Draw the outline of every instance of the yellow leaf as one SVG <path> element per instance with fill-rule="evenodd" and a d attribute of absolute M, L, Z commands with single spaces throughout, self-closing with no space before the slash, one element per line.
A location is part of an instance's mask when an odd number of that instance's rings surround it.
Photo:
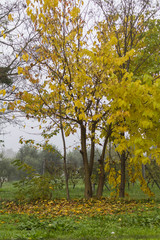
<path fill-rule="evenodd" d="M 3 38 L 5 39 L 6 38 L 6 34 L 3 34 Z"/>
<path fill-rule="evenodd" d="M 3 112 L 4 113 L 6 109 L 5 108 L 1 108 L 3 109 L 0 109 L 0 112 Z"/>
<path fill-rule="evenodd" d="M 58 2 L 60 1 L 57 0 L 53 0 L 55 1 L 50 1 L 50 6 L 54 8 L 58 7 Z"/>
<path fill-rule="evenodd" d="M 140 124 L 144 129 L 151 128 L 153 127 L 153 125 L 152 121 L 148 120 L 147 122 L 147 120 L 143 120 L 143 122 L 142 120 Z"/>
<path fill-rule="evenodd" d="M 34 23 L 36 19 L 36 15 L 35 14 L 31 14 L 31 19 Z"/>
<path fill-rule="evenodd" d="M 23 68 L 22 67 L 18 67 L 18 74 L 22 74 L 23 72 Z"/>
<path fill-rule="evenodd" d="M 83 106 L 80 100 L 76 100 L 78 101 L 75 101 L 75 106 L 79 108 Z"/>
<path fill-rule="evenodd" d="M 73 7 L 72 11 L 71 11 L 70 15 L 74 18 L 78 17 L 79 13 L 80 13 L 80 9 L 76 7 Z"/>
<path fill-rule="evenodd" d="M 142 149 L 138 149 L 136 150 L 135 151 L 135 155 L 137 156 L 141 156 L 142 155 L 143 157 L 143 150 Z"/>
<path fill-rule="evenodd" d="M 87 120 L 85 113 L 80 113 L 82 114 L 79 114 L 78 118 L 79 116 L 79 120 Z"/>
<path fill-rule="evenodd" d="M 28 16 L 29 14 L 29 17 L 32 13 L 32 9 L 29 8 L 29 6 L 26 10 Z"/>
<path fill-rule="evenodd" d="M 30 3 L 30 0 L 26 0 L 26 3 L 28 7 Z"/>
<path fill-rule="evenodd" d="M 67 110 L 66 108 L 66 114 L 70 114 L 71 112 L 72 111 L 68 108 Z"/>
<path fill-rule="evenodd" d="M 4 90 L 3 88 L 1 91 L 0 89 L 0 95 L 1 93 L 4 97 L 6 93 L 6 92 L 5 88 Z"/>
<path fill-rule="evenodd" d="M 27 53 L 22 55 L 23 60 L 27 62 L 29 58 L 29 55 Z"/>
<path fill-rule="evenodd" d="M 13 18 L 11 13 L 10 15 L 9 13 L 8 18 L 9 21 L 13 21 Z"/>
<path fill-rule="evenodd" d="M 65 131 L 65 135 L 66 137 L 70 135 L 71 129 L 69 128 Z"/>
<path fill-rule="evenodd" d="M 101 117 L 101 115 L 99 114 L 97 115 L 95 115 L 92 117 L 93 121 L 94 121 Z"/>

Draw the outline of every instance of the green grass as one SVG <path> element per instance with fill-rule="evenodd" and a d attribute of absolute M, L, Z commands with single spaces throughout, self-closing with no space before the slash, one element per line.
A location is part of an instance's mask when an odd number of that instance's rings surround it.
<path fill-rule="evenodd" d="M 14 183 L 6 182 L 2 185 L 2 188 L 0 188 L 0 199 L 1 201 L 6 200 L 11 200 L 15 199 L 15 196 L 16 190 L 13 184 Z"/>
<path fill-rule="evenodd" d="M 98 212 L 93 218 L 85 215 L 73 216 L 61 216 L 40 218 L 38 214 L 34 212 L 30 214 L 23 213 L 19 214 L 12 213 L 8 214 L 0 211 L 0 240 L 27 240 L 31 239 L 36 240 L 54 240 L 97 240 L 132 239 L 146 239 L 151 240 L 160 239 L 160 207 L 159 203 L 160 197 L 160 191 L 155 185 L 153 189 L 155 193 L 155 206 L 154 208 L 141 211 L 139 209 L 135 209 L 133 213 L 129 214 L 117 211 L 117 213 L 101 216 Z M 148 197 L 140 190 L 138 182 L 127 191 L 130 197 L 127 197 L 127 200 L 134 199 L 140 204 L 147 201 Z M 4 183 L 3 187 L 0 190 L 0 198 L 1 202 L 15 199 L 15 189 L 11 183 Z M 83 197 L 84 191 L 83 183 L 81 180 L 74 190 L 70 185 L 70 193 L 72 199 L 77 198 L 79 199 Z M 58 198 L 66 198 L 65 189 L 61 190 L 55 190 L 53 197 Z M 104 191 L 104 196 L 109 196 L 109 192 L 106 188 Z"/>
<path fill-rule="evenodd" d="M 0 190 L 0 201 L 10 200 L 14 200 L 15 198 L 16 193 L 16 189 L 13 184 L 14 183 L 6 182 L 5 182 Z M 78 186 L 77 184 L 75 189 L 74 187 L 74 190 L 72 185 L 68 186 L 70 187 L 70 194 L 72 199 L 77 198 L 83 198 L 84 196 L 84 186 L 83 181 L 80 180 Z M 66 198 L 65 186 L 64 188 L 60 190 L 55 188 L 53 192 L 53 198 L 57 198 L 60 199 L 62 198 Z"/>
<path fill-rule="evenodd" d="M 73 190 L 73 184 L 72 186 L 70 183 L 69 188 L 71 199 L 83 198 L 84 196 L 84 184 L 82 180 L 79 180 L 79 181 L 75 188 Z M 53 193 L 53 199 L 54 197 L 59 198 L 66 198 L 66 196 L 65 187 L 61 190 L 55 188 L 54 192 Z"/>
<path fill-rule="evenodd" d="M 16 189 L 12 183 L 7 182 L 3 184 L 2 188 L 0 188 L 0 199 L 1 201 L 6 200 L 14 200 L 15 198 Z M 134 186 L 132 185 L 131 184 L 129 190 L 127 186 L 126 187 L 126 192 L 128 196 L 127 199 L 148 199 L 148 195 L 144 194 L 140 187 L 139 183 L 135 183 Z M 74 189 L 72 185 L 69 186 L 71 199 L 75 199 L 83 198 L 84 196 L 84 184 L 82 180 L 79 180 L 79 182 Z M 57 199 L 66 198 L 66 196 L 65 187 L 61 190 L 55 188 L 53 192 L 53 198 L 59 198 Z M 155 184 L 151 189 L 151 190 L 155 195 L 156 196 L 152 198 L 158 201 L 160 200 L 160 190 Z M 104 187 L 103 197 L 110 197 L 110 193 L 106 187 Z M 94 196 L 96 193 L 96 188 L 95 191 Z"/>
<path fill-rule="evenodd" d="M 126 198 L 133 199 L 148 199 L 148 195 L 147 195 L 140 189 L 140 185 L 138 182 L 133 185 L 131 183 L 129 189 L 128 188 L 126 185 L 126 192 L 128 197 Z M 81 179 L 77 185 L 76 186 L 74 190 L 71 184 L 69 187 L 71 199 L 78 198 L 83 198 L 84 196 L 84 184 L 82 180 Z M 65 198 L 66 196 L 65 188 L 62 190 L 57 190 L 55 189 L 53 196 L 53 197 L 56 196 L 56 198 Z M 154 199 L 160 200 L 160 190 L 155 184 L 153 185 L 155 186 L 151 187 L 151 190 L 155 195 Z M 105 187 L 104 188 L 103 196 L 106 197 L 110 197 L 110 195 L 111 191 L 107 191 L 109 190 Z M 96 191 L 97 187 L 96 185 L 94 196 L 96 195 Z"/>
<path fill-rule="evenodd" d="M 133 215 L 123 215 L 103 216 L 89 217 L 81 216 L 81 218 L 71 217 L 58 217 L 55 219 L 43 219 L 39 220 L 36 216 L 18 215 L 6 215 L 0 216 L 0 239 L 25 240 L 34 239 L 38 240 L 39 239 L 63 239 L 78 240 L 82 239 L 86 240 L 117 239 L 160 239 L 160 230 L 159 226 L 160 222 L 160 211 L 154 211 L 148 215 L 146 213 L 139 215 L 136 213 Z"/>
<path fill-rule="evenodd" d="M 126 186 L 126 193 L 128 193 L 129 197 L 132 199 L 148 199 L 148 195 L 147 195 L 140 189 L 140 185 L 139 183 L 135 183 L 133 187 L 132 184 L 129 189 Z M 155 196 L 151 198 L 155 198 L 153 199 L 158 200 L 160 199 L 160 190 L 154 183 L 154 186 L 153 187 L 149 186 L 151 190 L 155 195 Z"/>

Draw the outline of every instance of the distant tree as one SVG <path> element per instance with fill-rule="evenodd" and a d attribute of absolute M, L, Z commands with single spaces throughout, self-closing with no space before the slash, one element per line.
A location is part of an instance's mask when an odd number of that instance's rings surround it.
<path fill-rule="evenodd" d="M 3 84 L 9 85 L 13 82 L 12 81 L 9 77 L 9 72 L 10 68 L 8 67 L 0 67 L 0 83 Z"/>
<path fill-rule="evenodd" d="M 73 150 L 69 152 L 68 151 L 67 157 L 67 161 L 68 165 L 73 167 L 77 169 L 83 166 L 83 159 L 81 154 L 79 150 L 77 149 L 75 149 Z"/>
<path fill-rule="evenodd" d="M 19 174 L 15 167 L 12 164 L 13 159 L 5 157 L 3 153 L 1 153 L 0 156 L 0 182 L 1 188 L 3 184 L 6 181 L 10 181 L 17 180 L 19 178 Z"/>
<path fill-rule="evenodd" d="M 33 146 L 29 145 L 25 144 L 27 145 L 22 146 L 19 150 L 16 156 L 16 159 L 20 160 L 21 162 L 25 163 L 33 168 L 39 173 L 41 173 L 42 165 L 42 158 L 40 158 L 40 156 L 39 151 L 35 148 Z"/>
<path fill-rule="evenodd" d="M 151 186 L 152 188 L 154 184 L 155 185 L 160 189 L 160 177 L 159 179 L 160 173 L 160 165 L 158 164 L 157 163 L 154 159 L 153 161 L 152 159 L 151 164 L 148 164 L 144 165 L 145 171 L 145 178 L 147 182 L 147 184 Z"/>
<path fill-rule="evenodd" d="M 62 169 L 62 160 L 60 152 L 54 146 L 48 145 L 48 148 L 44 150 L 39 150 L 32 145 L 30 144 L 24 144 L 19 150 L 16 156 L 16 159 L 20 160 L 21 162 L 25 163 L 30 166 L 34 169 L 40 174 L 43 174 L 47 172 L 51 175 L 54 175 L 56 168 L 60 166 Z"/>
<path fill-rule="evenodd" d="M 63 163 L 61 154 L 55 146 L 53 146 L 49 145 L 48 148 L 40 152 L 39 154 L 42 164 L 42 172 L 40 173 L 44 174 L 46 172 L 51 173 L 49 174 L 54 175 L 56 171 L 57 167 L 63 168 L 62 167 L 62 165 Z"/>
<path fill-rule="evenodd" d="M 73 184 L 73 188 L 74 188 L 76 184 L 79 179 L 83 179 L 84 181 L 84 177 L 83 160 L 82 155 L 78 147 L 74 149 L 67 154 L 67 160 L 69 175 L 70 182 Z M 95 148 L 95 163 L 94 165 L 92 174 L 91 179 L 92 180 L 93 192 L 95 192 L 95 186 L 98 182 L 98 164 L 100 156 L 101 151 L 102 150 L 97 148 L 96 150 Z M 87 153 L 90 158 L 91 152 L 90 154 L 90 149 L 88 149 Z"/>

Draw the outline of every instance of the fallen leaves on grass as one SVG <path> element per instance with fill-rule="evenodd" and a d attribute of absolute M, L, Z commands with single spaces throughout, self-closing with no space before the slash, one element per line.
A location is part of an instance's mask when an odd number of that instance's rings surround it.
<path fill-rule="evenodd" d="M 146 202 L 128 201 L 117 201 L 107 198 L 99 200 L 92 199 L 87 201 L 83 199 L 81 200 L 76 200 L 68 201 L 64 199 L 59 200 L 47 201 L 41 201 L 33 203 L 24 203 L 20 202 L 18 203 L 12 202 L 2 203 L 2 208 L 1 213 L 13 213 L 33 215 L 33 214 L 41 218 L 53 218 L 61 216 L 78 216 L 80 217 L 85 215 L 90 217 L 99 215 L 100 216 L 126 213 L 131 214 L 135 212 L 141 212 L 148 211 L 154 208 L 155 204 L 153 201 Z M 160 207 L 159 203 L 156 207 Z"/>

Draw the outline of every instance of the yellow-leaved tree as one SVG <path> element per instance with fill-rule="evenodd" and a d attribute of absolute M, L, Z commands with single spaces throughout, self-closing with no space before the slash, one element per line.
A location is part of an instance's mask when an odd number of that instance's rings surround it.
<path fill-rule="evenodd" d="M 65 142 L 65 137 L 80 130 L 80 139 L 81 147 L 80 151 L 82 155 L 85 175 L 85 198 L 92 198 L 92 187 L 91 178 L 94 164 L 95 146 L 101 143 L 102 149 L 99 160 L 99 182 L 96 196 L 101 197 L 105 178 L 104 166 L 108 140 L 111 139 L 117 147 L 118 152 L 122 158 L 126 158 L 128 149 L 134 153 L 133 159 L 130 159 L 130 166 L 139 164 L 144 161 L 143 152 L 152 153 L 155 158 L 159 155 L 157 142 L 158 135 L 156 139 L 153 131 L 159 124 L 159 110 L 157 111 L 156 105 L 158 102 L 156 91 L 159 91 L 159 84 L 156 80 L 152 86 L 147 83 L 135 79 L 133 74 L 123 67 L 127 61 L 134 58 L 136 53 L 132 48 L 123 56 L 119 56 L 116 51 L 117 41 L 114 31 L 110 31 L 110 27 L 105 20 L 91 25 L 87 25 L 88 20 L 86 17 L 87 11 L 84 12 L 82 1 L 60 0 L 36 0 L 35 3 L 27 1 L 27 12 L 33 23 L 36 31 L 39 36 L 39 40 L 34 44 L 30 50 L 24 53 L 23 57 L 26 61 L 26 67 L 18 67 L 19 74 L 23 74 L 29 84 L 33 86 L 35 90 L 28 92 L 26 91 L 18 93 L 21 100 L 19 107 L 21 111 L 25 112 L 27 117 L 36 117 L 43 125 L 49 118 L 50 122 L 42 134 L 47 140 L 61 130 L 64 149 L 64 156 L 66 183 L 67 187 L 66 149 Z M 152 111 L 152 116 L 156 115 L 153 122 L 149 112 Z M 90 146 L 90 156 L 88 156 L 87 149 Z M 151 148 L 151 146 L 157 146 L 157 148 Z"/>
<path fill-rule="evenodd" d="M 123 81 L 124 74 L 127 70 L 128 73 L 133 73 L 132 81 L 140 80 L 145 89 L 148 93 L 152 92 L 152 88 L 148 90 L 148 85 L 150 88 L 153 82 L 155 85 L 155 80 L 159 78 L 160 67 L 159 63 L 160 59 L 159 53 L 160 35 L 160 27 L 158 16 L 160 10 L 160 6 L 158 1 L 149 1 L 141 0 L 139 1 L 125 0 L 115 1 L 117 0 L 109 1 L 105 1 L 101 0 L 99 1 L 95 1 L 96 5 L 95 11 L 97 12 L 97 6 L 98 4 L 100 11 L 102 17 L 102 14 L 108 26 L 107 31 L 111 32 L 116 37 L 117 41 L 115 48 L 116 52 L 119 57 L 123 57 L 127 55 L 130 50 L 134 49 L 135 53 L 133 57 L 128 59 L 125 63 L 121 65 L 121 71 L 118 78 L 119 82 Z M 125 194 L 125 186 L 127 169 L 129 165 L 129 156 L 133 155 L 130 149 L 125 148 L 125 150 L 119 152 L 119 148 L 117 148 L 117 155 L 119 156 L 120 170 L 118 178 L 119 180 L 119 196 L 124 198 Z M 154 121 L 154 114 L 152 115 L 151 113 L 153 109 L 150 104 L 151 109 L 146 110 L 142 109 L 144 112 L 143 117 L 134 111 L 137 118 L 139 115 L 139 121 L 143 120 L 142 121 L 145 128 L 150 128 L 152 120 Z M 123 138 L 121 139 L 126 139 L 126 132 L 124 127 L 124 132 L 119 135 Z M 146 118 L 149 111 L 150 115 L 149 122 L 144 120 L 144 114 Z M 139 164 L 139 174 L 141 174 L 141 163 L 137 159 L 136 163 Z M 120 99 L 120 108 L 123 109 L 124 101 L 122 102 Z M 139 103 L 145 101 L 137 98 L 137 107 Z M 137 89 L 140 83 L 137 82 Z M 145 180 L 141 177 L 141 182 Z M 129 95 L 126 100 L 129 101 Z M 131 173 L 130 169 L 128 173 Z M 121 74 L 123 70 L 125 71 Z M 126 81 L 128 86 L 128 81 Z M 145 109 L 147 107 L 144 105 Z M 100 195 L 103 193 L 101 191 Z M 115 142 L 118 144 L 118 141 Z M 133 103 L 131 106 L 133 107 Z M 138 131 L 138 124 L 137 129 Z"/>

